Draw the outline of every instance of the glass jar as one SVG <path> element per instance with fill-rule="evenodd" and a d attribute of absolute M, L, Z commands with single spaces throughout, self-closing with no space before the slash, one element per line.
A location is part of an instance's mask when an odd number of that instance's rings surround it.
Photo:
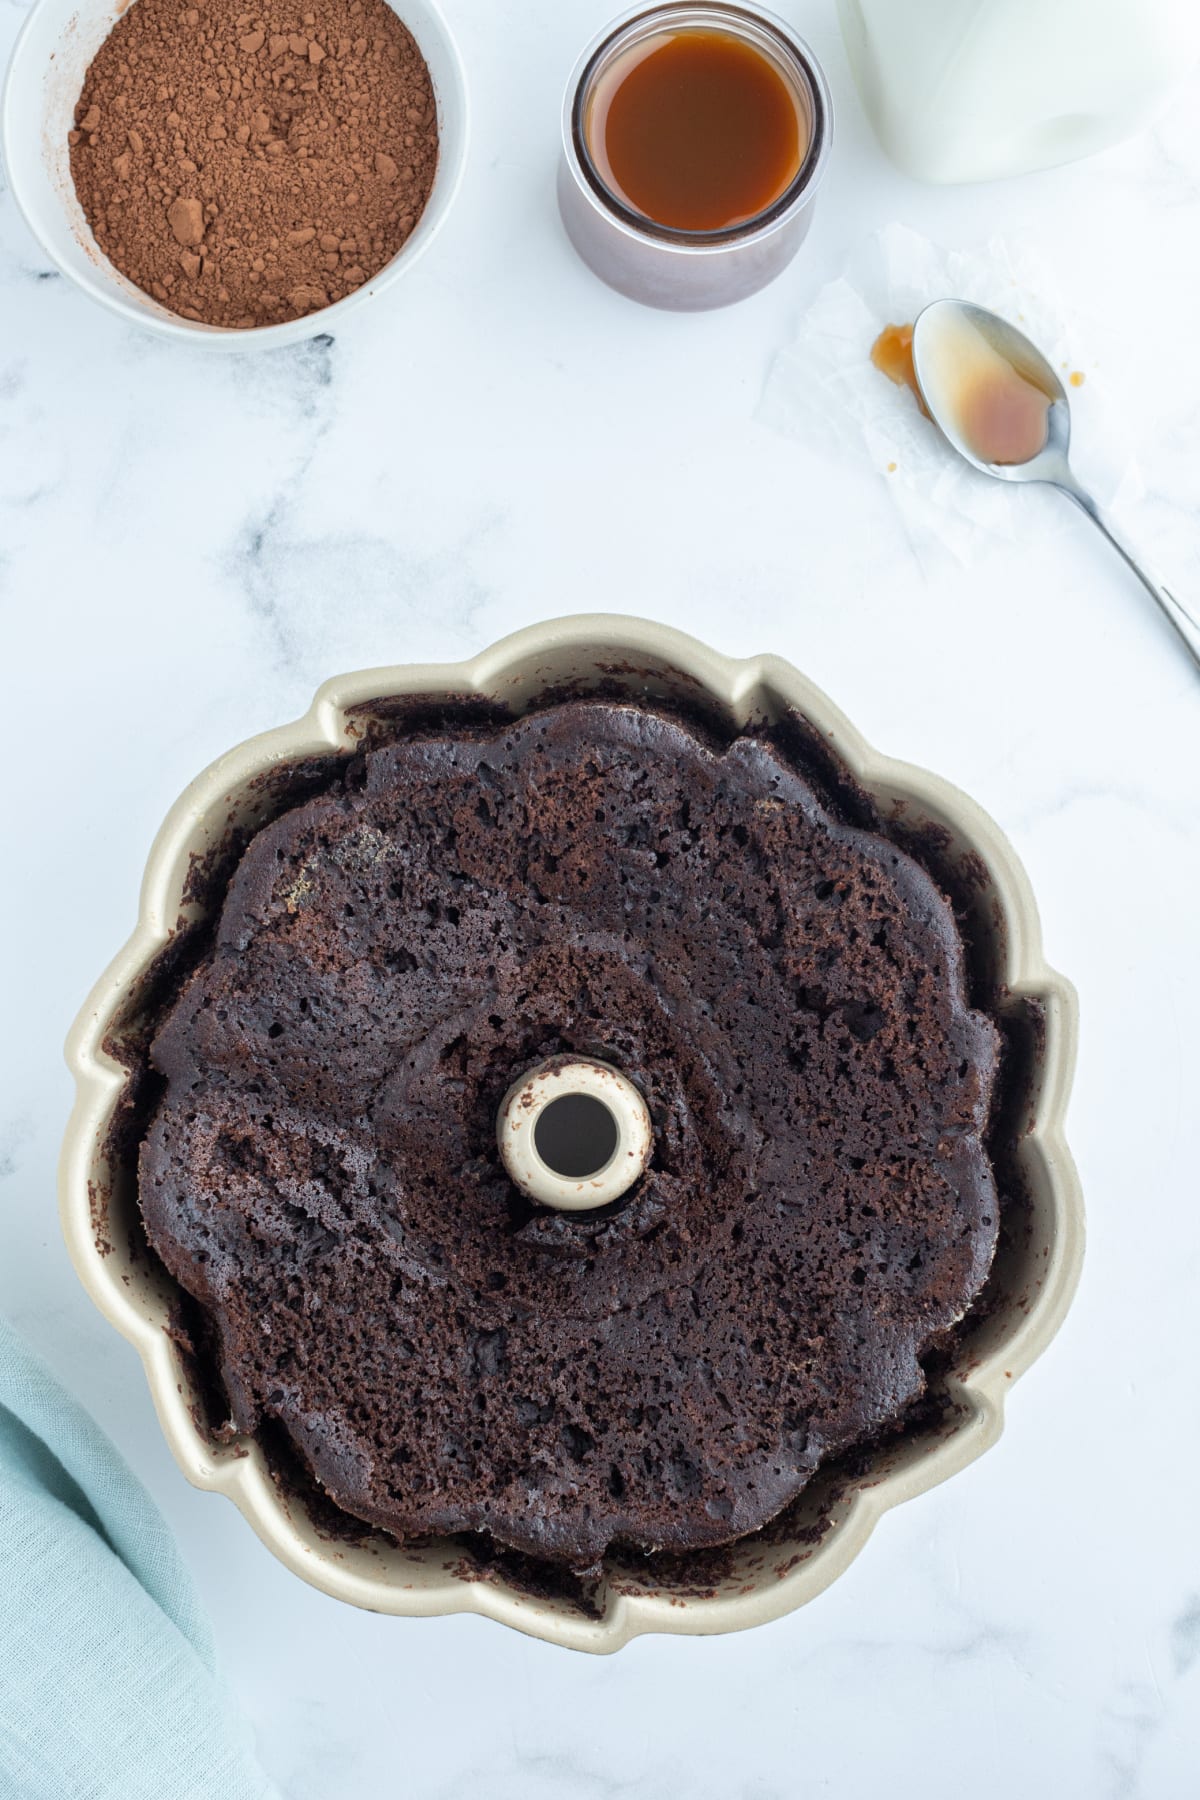
<path fill-rule="evenodd" d="M 606 27 L 584 51 L 569 81 L 564 102 L 558 192 L 560 212 L 569 238 L 584 261 L 608 284 L 641 303 L 674 310 L 701 310 L 726 305 L 758 291 L 777 276 L 796 253 L 811 224 L 814 201 L 827 162 L 832 132 L 832 110 L 827 82 L 811 50 L 780 20 L 761 10 L 706 0 L 636 9 Z M 588 137 L 589 116 L 599 88 L 620 62 L 645 40 L 685 31 L 711 31 L 739 41 L 767 61 L 789 89 L 809 141 L 798 171 L 785 189 L 762 210 L 746 220 L 719 230 L 696 231 L 663 225 L 635 210 L 604 180 Z"/>

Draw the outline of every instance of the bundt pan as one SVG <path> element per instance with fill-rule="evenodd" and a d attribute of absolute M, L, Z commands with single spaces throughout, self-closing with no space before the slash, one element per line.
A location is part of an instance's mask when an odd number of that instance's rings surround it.
<path fill-rule="evenodd" d="M 77 1271 L 96 1304 L 141 1354 L 162 1427 L 186 1477 L 233 1500 L 267 1546 L 296 1573 L 333 1596 L 376 1611 L 414 1616 L 473 1611 L 566 1647 L 609 1653 L 640 1632 L 719 1633 L 761 1624 L 799 1607 L 833 1581 L 862 1549 L 880 1515 L 959 1471 L 998 1439 L 1008 1389 L 1045 1348 L 1061 1322 L 1078 1278 L 1083 1238 L 1081 1199 L 1062 1129 L 1077 1036 L 1074 991 L 1043 962 L 1038 917 L 1026 877 L 1004 836 L 974 803 L 937 777 L 877 755 L 822 693 L 777 656 L 731 660 L 674 631 L 628 618 L 582 616 L 524 630 L 465 663 L 376 669 L 328 681 L 303 718 L 233 749 L 194 781 L 171 810 L 151 850 L 134 934 L 95 988 L 71 1032 L 66 1053 L 78 1087 L 61 1161 L 61 1222 Z M 467 1537 L 402 1545 L 338 1516 L 277 1449 L 235 1436 L 211 1382 L 190 1354 L 186 1299 L 150 1251 L 140 1225 L 135 1160 L 145 1115 L 144 1047 L 164 999 L 202 941 L 233 859 L 255 829 L 308 789 L 323 763 L 400 732 L 431 709 L 482 700 L 518 715 L 546 697 L 590 694 L 672 703 L 725 727 L 784 722 L 817 786 L 860 821 L 876 824 L 917 855 L 954 902 L 967 947 L 971 997 L 1002 1025 L 1007 1073 L 988 1140 L 1004 1198 L 999 1249 L 986 1288 L 930 1377 L 929 1397 L 903 1427 L 817 1475 L 795 1504 L 766 1528 L 726 1549 L 669 1557 L 609 1550 L 600 1579 L 585 1582 Z"/>

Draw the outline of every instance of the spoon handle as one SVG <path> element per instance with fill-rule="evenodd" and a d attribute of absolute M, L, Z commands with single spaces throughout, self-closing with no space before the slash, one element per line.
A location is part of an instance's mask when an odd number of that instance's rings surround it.
<path fill-rule="evenodd" d="M 1182 639 L 1196 664 L 1200 668 L 1200 622 L 1144 565 L 1092 496 L 1072 478 L 1056 483 L 1080 508 L 1099 529 L 1142 583 Z"/>

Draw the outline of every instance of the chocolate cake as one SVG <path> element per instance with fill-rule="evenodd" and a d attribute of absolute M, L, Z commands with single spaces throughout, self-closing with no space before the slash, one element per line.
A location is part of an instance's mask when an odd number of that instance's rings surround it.
<path fill-rule="evenodd" d="M 996 1244 L 998 1199 L 983 1141 L 998 1053 L 995 1025 L 968 1006 L 956 920 L 930 876 L 884 836 L 838 821 L 781 751 L 752 733 L 721 743 L 671 717 L 629 704 L 573 701 L 504 726 L 436 730 L 350 757 L 319 796 L 285 812 L 252 840 L 230 881 L 212 947 L 161 1021 L 150 1052 L 163 1092 L 140 1154 L 140 1201 L 152 1246 L 208 1316 L 220 1380 L 239 1431 L 281 1430 L 338 1508 L 397 1535 L 483 1531 L 498 1543 L 585 1569 L 613 1542 L 653 1551 L 723 1544 L 759 1529 L 799 1493 L 822 1461 L 892 1426 L 924 1392 L 926 1363 L 980 1293 Z M 602 1058 L 626 1073 L 648 1102 L 655 1137 L 648 1168 L 627 1196 L 599 1212 L 544 1212 L 509 1182 L 495 1147 L 495 1112 L 513 1079 L 540 1059 L 570 1053 Z"/>

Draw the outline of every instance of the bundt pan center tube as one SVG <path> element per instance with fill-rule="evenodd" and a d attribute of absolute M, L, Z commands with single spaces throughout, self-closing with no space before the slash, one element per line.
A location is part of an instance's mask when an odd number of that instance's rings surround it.
<path fill-rule="evenodd" d="M 93 992 L 67 1044 L 78 1092 L 60 1163 L 63 1231 L 88 1292 L 141 1353 L 164 1432 L 191 1481 L 229 1494 L 274 1554 L 324 1591 L 375 1610 L 414 1615 L 472 1610 L 569 1647 L 610 1652 L 641 1631 L 713 1633 L 765 1622 L 806 1602 L 847 1566 L 884 1510 L 956 1472 L 998 1437 L 1007 1389 L 1049 1342 L 1071 1299 L 1082 1254 L 1082 1204 L 1062 1128 L 1075 1045 L 1074 992 L 1043 963 L 1034 900 L 1010 846 L 974 804 L 935 777 L 877 756 L 822 694 L 779 658 L 725 659 L 679 632 L 599 615 L 531 627 L 464 664 L 372 670 L 326 683 L 306 717 L 223 756 L 175 804 L 150 852 L 136 933 Z"/>
<path fill-rule="evenodd" d="M 521 1191 L 540 1205 L 560 1211 L 595 1211 L 620 1199 L 643 1174 L 651 1154 L 653 1134 L 649 1111 L 639 1090 L 613 1065 L 593 1059 L 563 1056 L 547 1058 L 518 1078 L 508 1090 L 497 1115 L 497 1143 L 506 1172 Z"/>

